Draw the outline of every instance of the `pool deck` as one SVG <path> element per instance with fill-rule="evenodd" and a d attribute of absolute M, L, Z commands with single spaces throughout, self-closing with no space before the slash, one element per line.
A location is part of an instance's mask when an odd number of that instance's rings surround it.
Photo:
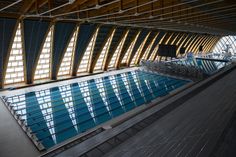
<path fill-rule="evenodd" d="M 145 128 L 132 137 L 110 151 L 105 156 L 152 156 L 173 156 L 177 155 L 182 156 L 183 153 L 188 156 L 197 156 L 196 153 L 201 156 L 209 154 L 208 150 L 212 150 L 235 110 L 236 106 L 234 106 L 236 101 L 236 70 L 234 70 L 199 93 L 193 96 L 188 100 L 170 112 L 164 115 L 149 126 Z M 0 157 L 36 157 L 40 155 L 39 152 L 17 123 L 6 107 L 0 102 Z M 13 91 L 4 91 L 0 92 L 0 95 L 14 95 L 20 93 L 40 90 L 74 82 L 97 78 L 118 73 L 127 72 L 136 68 L 132 68 L 114 71 L 83 78 L 74 79 L 37 86 L 25 88 Z M 63 153 L 62 153 L 57 156 L 63 156 Z"/>
<path fill-rule="evenodd" d="M 140 157 L 147 156 L 151 157 L 162 156 L 166 156 L 171 157 L 176 156 L 183 157 L 181 156 L 192 157 L 196 156 L 201 157 L 205 157 L 214 155 L 219 156 L 218 154 L 222 152 L 215 147 L 215 146 L 227 125 L 232 118 L 236 109 L 236 69 L 213 84 L 201 92 L 192 97 L 177 108 L 173 110 L 154 122 L 154 123 L 127 140 L 103 156 L 108 157 L 133 157 L 131 156 Z M 235 151 L 227 151 L 231 152 L 230 156 L 236 156 Z M 220 156 L 228 156 L 223 152 Z M 229 138 L 227 143 L 233 143 Z"/>

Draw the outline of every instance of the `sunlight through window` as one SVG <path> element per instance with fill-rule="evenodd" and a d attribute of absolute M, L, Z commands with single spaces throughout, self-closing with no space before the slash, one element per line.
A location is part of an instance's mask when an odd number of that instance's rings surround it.
<path fill-rule="evenodd" d="M 89 66 L 91 61 L 91 57 L 93 52 L 94 46 L 96 40 L 97 34 L 99 29 L 97 27 L 97 29 L 89 43 L 83 57 L 79 66 L 78 70 L 79 74 L 81 72 L 88 72 Z"/>
<path fill-rule="evenodd" d="M 19 23 L 13 42 L 9 58 L 6 73 L 5 80 L 5 84 L 10 84 L 15 83 L 24 82 L 24 69 L 23 60 L 22 43 L 21 26 L 21 24 Z"/>
<path fill-rule="evenodd" d="M 141 45 L 140 45 L 138 49 L 135 53 L 134 57 L 132 58 L 131 65 L 137 64 L 137 61 L 140 56 L 142 50 L 144 46 L 144 44 L 145 44 L 147 39 L 150 34 L 150 32 L 145 38 Z"/>
<path fill-rule="evenodd" d="M 77 28 L 73 35 L 71 39 L 64 55 L 64 57 L 61 64 L 58 74 L 58 76 L 69 75 L 71 71 L 73 59 L 75 48 L 77 36 L 78 30 L 78 28 Z"/>
<path fill-rule="evenodd" d="M 36 69 L 34 78 L 35 80 L 40 79 L 42 79 L 49 78 L 50 74 L 50 70 L 51 56 L 52 37 L 53 35 L 53 27 L 51 27 L 46 38 L 45 43 L 44 42 L 43 48 L 40 55 Z"/>
<path fill-rule="evenodd" d="M 117 62 L 118 57 L 120 54 L 125 41 L 128 34 L 128 31 L 127 31 L 124 37 L 119 44 L 116 49 L 112 57 L 112 59 L 111 59 L 108 67 L 110 68 L 115 67 L 115 66 Z"/>
<path fill-rule="evenodd" d="M 94 70 L 102 70 L 104 67 L 104 62 L 106 59 L 109 48 L 115 31 L 114 29 L 111 35 L 107 41 L 104 47 L 103 46 L 103 50 L 102 50 L 100 55 L 95 66 Z"/>
<path fill-rule="evenodd" d="M 144 56 L 143 54 L 142 59 L 147 60 L 150 53 L 150 51 L 158 35 L 159 34 L 157 34 L 149 45 L 147 49 L 145 51 Z"/>
<path fill-rule="evenodd" d="M 127 63 L 129 59 L 134 46 L 138 37 L 140 33 L 140 31 L 136 36 L 135 38 L 131 43 L 123 58 L 122 61 L 122 63 Z"/>

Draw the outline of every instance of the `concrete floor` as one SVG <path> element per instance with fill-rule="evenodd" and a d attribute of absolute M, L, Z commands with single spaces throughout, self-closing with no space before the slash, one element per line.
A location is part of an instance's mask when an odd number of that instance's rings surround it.
<path fill-rule="evenodd" d="M 2 102 L 0 100 L 0 157 L 35 157 L 39 155 L 39 152 L 31 141 L 26 135 L 16 121 Z"/>
<path fill-rule="evenodd" d="M 200 156 L 205 157 L 210 155 L 221 135 L 228 122 L 230 121 L 236 108 L 236 69 L 230 73 L 184 103 L 158 120 L 123 143 L 116 147 L 103 156 L 108 157 L 155 157 L 159 156 L 174 157 L 184 157 L 182 156 L 191 157 Z"/>

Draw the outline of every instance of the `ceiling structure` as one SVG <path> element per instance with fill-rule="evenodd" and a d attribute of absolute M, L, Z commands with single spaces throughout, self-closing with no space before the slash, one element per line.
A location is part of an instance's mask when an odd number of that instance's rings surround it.
<path fill-rule="evenodd" d="M 236 34 L 236 2 L 231 0 L 6 0 L 0 0 L 0 17 L 13 17 L 25 19 L 32 18 L 48 19 L 53 21 L 62 20 L 108 24 L 136 27 L 157 29 L 174 31 L 204 33 L 218 35 L 232 35 Z"/>
<path fill-rule="evenodd" d="M 158 60 L 158 48 L 159 44 L 168 44 L 177 46 L 176 54 L 180 56 L 180 49 L 185 47 L 186 53 L 191 52 L 196 54 L 200 51 L 199 46 L 203 47 L 203 52 L 207 53 L 211 52 L 214 46 L 222 37 L 236 34 L 236 2 L 225 0 L 115 0 L 7 0 L 0 0 L 0 39 L 2 43 L 0 45 L 0 89 L 13 85 L 17 85 L 21 83 L 32 84 L 40 80 L 50 81 L 64 78 L 72 78 L 108 70 L 138 65 L 142 59 L 147 60 Z"/>

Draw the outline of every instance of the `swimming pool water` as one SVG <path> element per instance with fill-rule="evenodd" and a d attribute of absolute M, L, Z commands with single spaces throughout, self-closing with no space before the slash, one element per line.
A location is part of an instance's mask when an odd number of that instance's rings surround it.
<path fill-rule="evenodd" d="M 56 87 L 39 91 L 31 92 L 6 98 L 12 109 L 19 118 L 19 119 L 23 120 L 27 128 L 30 128 L 32 134 L 36 136 L 38 141 L 47 149 L 55 145 L 75 136 L 111 119 L 131 110 L 139 106 L 149 102 L 158 97 L 165 96 L 170 92 L 188 83 L 189 81 L 177 79 L 161 75 L 136 70 L 134 71 L 104 77 Z"/>
<path fill-rule="evenodd" d="M 181 60 L 177 61 L 178 64 L 182 64 L 187 65 L 195 66 L 203 70 L 204 73 L 208 75 L 211 75 L 215 73 L 220 69 L 226 66 L 227 64 L 228 66 L 228 62 L 221 60 L 223 61 L 218 61 L 203 59 L 198 58 L 194 59 L 189 59 Z"/>

